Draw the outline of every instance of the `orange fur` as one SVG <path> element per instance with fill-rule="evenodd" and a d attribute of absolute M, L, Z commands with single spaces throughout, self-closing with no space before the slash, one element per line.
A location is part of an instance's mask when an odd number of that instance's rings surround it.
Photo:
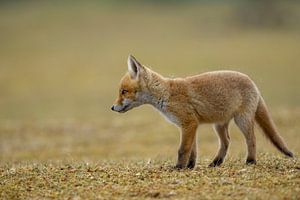
<path fill-rule="evenodd" d="M 279 135 L 268 113 L 265 105 L 259 91 L 253 81 L 246 75 L 238 72 L 230 71 L 219 71 L 209 72 L 190 77 L 170 79 L 162 76 L 139 63 L 133 56 L 129 56 L 128 61 L 128 71 L 121 81 L 119 95 L 112 108 L 114 111 L 125 112 L 135 107 L 145 104 L 151 104 L 165 116 L 170 121 L 176 125 L 181 129 L 181 141 L 178 154 L 177 168 L 194 167 L 196 162 L 197 152 L 196 131 L 199 124 L 208 123 L 215 123 L 215 130 L 218 134 L 220 141 L 220 147 L 218 153 L 210 166 L 217 166 L 221 164 L 225 158 L 229 143 L 228 125 L 232 118 L 243 133 L 245 137 L 248 149 L 247 163 L 256 163 L 256 145 L 253 127 L 256 120 L 267 136 L 280 151 L 289 156 L 293 156 Z"/>

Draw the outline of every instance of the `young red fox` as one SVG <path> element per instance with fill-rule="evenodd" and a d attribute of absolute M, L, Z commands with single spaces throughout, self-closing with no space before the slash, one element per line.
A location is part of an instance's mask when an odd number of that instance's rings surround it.
<path fill-rule="evenodd" d="M 248 151 L 246 164 L 256 164 L 256 141 L 254 133 L 254 126 L 255 120 L 259 125 L 265 134 L 279 151 L 292 158 L 293 154 L 288 148 L 279 134 L 269 114 L 265 103 L 258 89 L 252 80 L 246 75 L 238 72 L 230 71 L 219 71 L 209 72 L 198 75 L 185 78 L 166 78 L 140 64 L 131 54 L 128 59 L 128 71 L 122 79 L 120 85 L 119 95 L 111 109 L 118 112 L 123 113 L 135 107 L 145 104 L 151 104 L 165 116 L 169 120 L 181 129 L 181 141 L 178 153 L 178 158 L 176 168 L 194 168 L 196 162 L 197 152 L 196 131 L 199 125 L 205 123 L 213 123 L 216 132 L 219 137 L 220 145 L 218 152 L 210 166 L 219 166 L 223 161 L 226 155 L 230 139 L 228 131 L 228 124 L 232 118 L 245 137 Z"/>

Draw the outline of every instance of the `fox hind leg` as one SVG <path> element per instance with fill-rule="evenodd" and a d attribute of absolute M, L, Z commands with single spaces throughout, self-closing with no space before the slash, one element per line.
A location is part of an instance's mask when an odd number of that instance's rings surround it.
<path fill-rule="evenodd" d="M 228 127 L 229 123 L 228 122 L 224 124 L 216 124 L 214 125 L 214 129 L 218 136 L 219 136 L 219 140 L 220 144 L 219 149 L 217 154 L 212 162 L 209 166 L 212 167 L 218 166 L 222 164 L 227 153 L 228 148 L 230 140 L 229 134 L 228 131 Z"/>
<path fill-rule="evenodd" d="M 236 124 L 239 128 L 243 134 L 245 138 L 247 146 L 248 153 L 247 157 L 246 164 L 256 164 L 256 138 L 254 132 L 254 114 L 253 116 L 250 114 L 239 114 L 234 117 L 234 120 Z"/>

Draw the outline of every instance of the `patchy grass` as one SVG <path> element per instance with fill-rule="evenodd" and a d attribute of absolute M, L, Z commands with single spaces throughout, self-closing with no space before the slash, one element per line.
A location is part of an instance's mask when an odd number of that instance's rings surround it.
<path fill-rule="evenodd" d="M 75 162 L 59 163 L 35 164 L 30 163 L 1 165 L 0 170 L 1 175 L 0 194 L 0 198 L 5 199 L 39 199 L 44 198 L 67 199 L 139 199 L 143 198 L 198 199 L 300 199 L 300 163 L 299 159 L 286 159 L 281 157 L 268 154 L 259 154 L 260 162 L 255 166 L 246 166 L 241 159 L 228 159 L 226 163 L 221 167 L 215 168 L 208 168 L 208 160 L 201 161 L 194 170 L 182 170 L 180 171 L 172 169 L 173 163 L 169 161 L 149 160 L 133 160 L 103 161 L 96 163 Z"/>

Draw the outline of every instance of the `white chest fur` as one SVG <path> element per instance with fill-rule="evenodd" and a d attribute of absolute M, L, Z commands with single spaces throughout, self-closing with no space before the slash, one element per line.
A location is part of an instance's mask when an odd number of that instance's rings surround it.
<path fill-rule="evenodd" d="M 157 98 L 152 95 L 148 93 L 138 93 L 137 98 L 138 96 L 138 99 L 142 104 L 147 103 L 148 103 L 154 106 L 169 122 L 173 123 L 178 126 L 179 126 L 179 121 L 175 115 L 167 110 L 167 101 L 166 101 L 161 98 Z"/>
<path fill-rule="evenodd" d="M 179 126 L 179 122 L 177 118 L 173 113 L 169 112 L 168 112 L 165 110 L 160 110 L 159 108 L 160 113 L 170 122 L 176 124 L 174 125 Z"/>

